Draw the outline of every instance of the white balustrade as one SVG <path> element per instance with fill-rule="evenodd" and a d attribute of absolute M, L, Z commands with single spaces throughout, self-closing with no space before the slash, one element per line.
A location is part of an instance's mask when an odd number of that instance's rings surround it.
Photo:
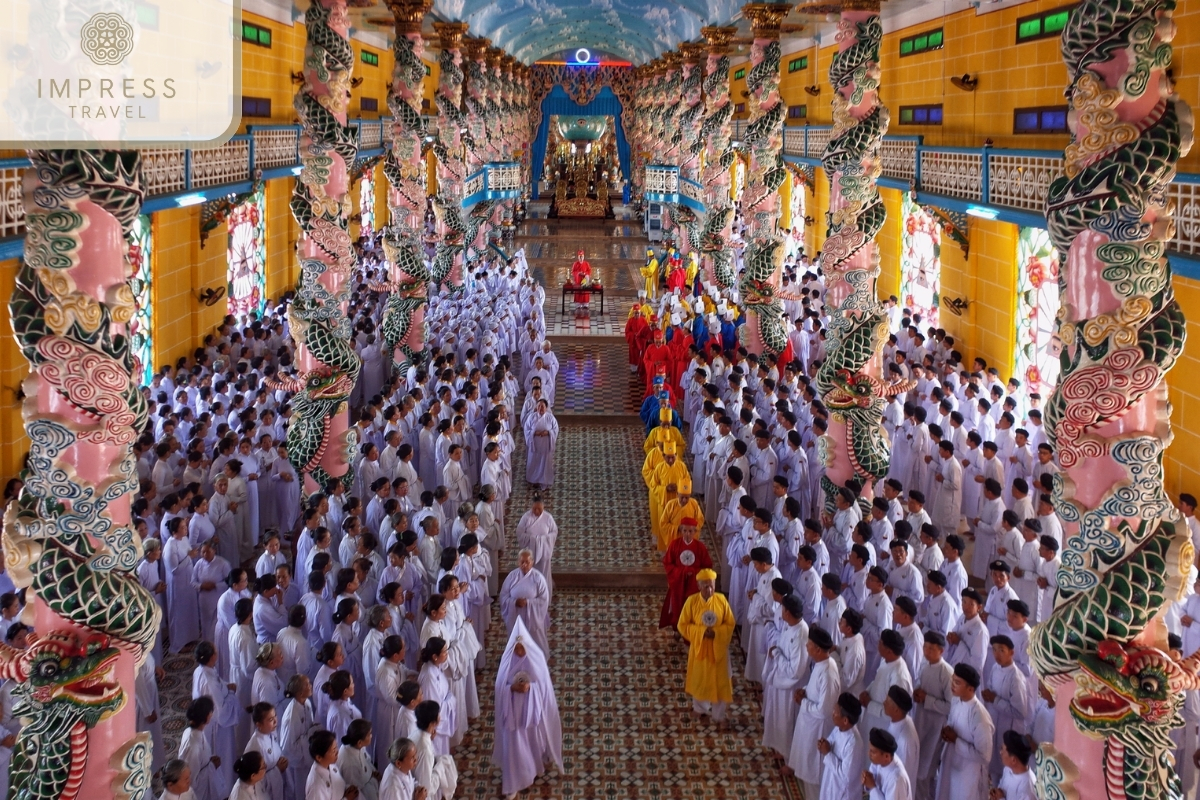
<path fill-rule="evenodd" d="M 23 200 L 22 175 L 27 168 L 14 167 L 0 169 L 0 239 L 25 234 L 25 209 Z"/>
<path fill-rule="evenodd" d="M 144 187 L 147 196 L 163 195 L 186 190 L 186 151 L 182 149 L 151 149 L 141 151 Z"/>
<path fill-rule="evenodd" d="M 299 129 L 293 127 L 284 128 L 252 129 L 255 148 L 255 169 L 267 169 L 292 166 L 298 163 L 297 152 Z"/>
<path fill-rule="evenodd" d="M 917 139 L 895 139 L 884 137 L 881 149 L 882 172 L 885 177 L 909 181 L 913 181 L 915 177 L 917 150 Z"/>
<path fill-rule="evenodd" d="M 807 136 L 806 157 L 818 159 L 822 157 L 831 133 L 831 128 L 826 127 L 814 128 L 809 127 Z"/>
<path fill-rule="evenodd" d="M 234 139 L 217 148 L 191 151 L 191 185 L 193 189 L 243 182 L 250 179 L 250 165 L 249 161 L 250 143 L 248 139 Z"/>
<path fill-rule="evenodd" d="M 804 128 L 800 127 L 784 127 L 784 137 L 783 150 L 786 155 L 804 157 Z"/>
<path fill-rule="evenodd" d="M 357 125 L 359 136 L 359 148 L 365 150 L 378 149 L 382 147 L 382 125 L 378 123 L 361 122 Z"/>
<path fill-rule="evenodd" d="M 1185 255 L 1200 255 L 1200 183 L 1185 183 L 1177 181 L 1171 184 L 1168 195 L 1175 205 L 1174 215 L 1176 230 L 1175 237 L 1169 244 L 1169 248 Z"/>
<path fill-rule="evenodd" d="M 921 189 L 926 192 L 979 202 L 982 202 L 982 167 L 983 151 L 965 152 L 930 149 L 922 149 L 920 153 L 921 163 Z"/>
<path fill-rule="evenodd" d="M 1063 160 L 1062 156 L 1041 155 L 1009 154 L 1002 151 L 989 150 L 989 204 L 1038 212 L 1044 212 L 1048 189 L 1052 181 L 1063 174 Z"/>

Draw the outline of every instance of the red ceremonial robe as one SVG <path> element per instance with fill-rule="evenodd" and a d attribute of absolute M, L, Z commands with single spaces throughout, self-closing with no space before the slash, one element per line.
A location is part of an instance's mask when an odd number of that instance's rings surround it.
<path fill-rule="evenodd" d="M 588 260 L 575 260 L 571 268 L 572 284 L 579 287 L 584 281 L 592 276 L 592 271 Z M 574 295 L 574 303 L 587 304 L 590 299 L 590 292 L 582 291 L 577 291 Z"/>
<path fill-rule="evenodd" d="M 675 326 L 669 346 L 672 356 L 671 365 L 668 369 L 669 379 L 681 397 L 683 393 L 682 376 L 690 360 L 689 349 L 693 342 L 692 336 L 681 326 Z"/>
<path fill-rule="evenodd" d="M 672 374 L 671 365 L 673 357 L 669 345 L 653 343 L 646 348 L 643 358 L 643 374 L 645 378 L 647 391 L 651 391 L 653 387 L 653 378 L 659 365 L 663 366 L 668 377 Z"/>
<path fill-rule="evenodd" d="M 663 557 L 663 564 L 667 575 L 668 585 L 667 593 L 662 606 L 660 617 L 660 628 L 676 627 L 685 601 L 691 595 L 699 591 L 696 576 L 700 570 L 713 568 L 712 560 L 704 544 L 697 537 L 689 545 L 681 538 L 677 538 L 669 546 Z"/>
<path fill-rule="evenodd" d="M 649 338 L 649 326 L 642 314 L 637 314 L 627 322 L 624 334 L 628 344 L 628 360 L 630 365 L 641 367 L 642 354 Z"/>

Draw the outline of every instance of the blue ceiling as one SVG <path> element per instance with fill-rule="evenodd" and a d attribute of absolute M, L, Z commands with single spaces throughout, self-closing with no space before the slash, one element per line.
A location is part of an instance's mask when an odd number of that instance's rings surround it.
<path fill-rule="evenodd" d="M 739 15 L 743 0 L 605 0 L 434 0 L 434 12 L 445 19 L 469 22 L 471 35 L 487 37 L 492 43 L 527 64 L 568 48 L 588 47 L 593 50 L 601 50 L 639 65 L 677 47 L 679 43 L 699 39 L 702 26 L 728 24 Z"/>

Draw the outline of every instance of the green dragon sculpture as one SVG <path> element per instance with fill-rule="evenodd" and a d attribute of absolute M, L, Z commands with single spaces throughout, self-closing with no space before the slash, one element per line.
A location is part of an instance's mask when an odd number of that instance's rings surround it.
<path fill-rule="evenodd" d="M 303 166 L 289 206 L 301 230 L 296 246 L 301 275 L 288 313 L 291 334 L 297 346 L 298 377 L 278 380 L 278 385 L 298 393 L 293 401 L 293 416 L 287 436 L 289 459 L 298 473 L 309 475 L 319 486 L 334 477 L 348 488 L 354 483 L 350 457 L 357 441 L 348 419 L 348 398 L 361 370 L 361 362 L 351 343 L 352 330 L 344 308 L 349 298 L 349 280 L 356 262 L 349 235 L 350 197 L 348 175 L 357 158 L 357 136 L 346 122 L 354 55 L 349 39 L 349 22 L 345 0 L 330 3 L 312 2 L 305 14 L 306 44 L 303 69 L 304 81 L 293 102 L 302 127 L 300 154 Z M 338 448 L 333 462 L 326 459 L 331 447 Z"/>
<path fill-rule="evenodd" d="M 833 431 L 821 440 L 820 451 L 827 470 L 822 482 L 829 505 L 834 491 L 852 476 L 869 483 L 885 477 L 890 461 L 890 444 L 881 423 L 885 401 L 881 381 L 866 372 L 882 348 L 887 334 L 886 315 L 876 296 L 876 282 L 881 268 L 875 239 L 887 215 L 876 182 L 882 168 L 880 151 L 889 120 L 888 110 L 879 101 L 879 51 L 884 33 L 877 10 L 844 10 L 839 23 L 839 40 L 851 43 L 834 54 L 830 68 L 834 125 L 821 162 L 832 183 L 829 235 L 823 245 L 821 259 L 828 283 L 827 303 L 836 307 L 829 320 L 827 356 L 818 373 L 817 388 L 825 403 L 843 407 L 837 413 L 846 430 L 841 442 L 833 440 Z"/>
<path fill-rule="evenodd" d="M 1046 428 L 1064 470 L 1055 479 L 1053 503 L 1065 527 L 1056 609 L 1031 637 L 1032 663 L 1045 684 L 1064 692 L 1075 677 L 1075 698 L 1067 705 L 1075 727 L 1097 741 L 1040 751 L 1038 790 L 1043 799 L 1103 793 L 1109 800 L 1182 797 L 1171 759 L 1169 731 L 1177 722 L 1181 689 L 1197 687 L 1195 661 L 1176 664 L 1161 650 L 1159 617 L 1165 605 L 1177 599 L 1193 559 L 1193 545 L 1163 486 L 1163 452 L 1173 439 L 1164 377 L 1178 359 L 1185 337 L 1185 321 L 1175 298 L 1165 248 L 1174 226 L 1167 191 L 1179 160 L 1192 144 L 1192 112 L 1176 94 L 1167 71 L 1171 64 L 1175 0 L 1086 0 L 1073 11 L 1060 39 L 1068 74 L 1072 139 L 1065 152 L 1064 175 L 1050 184 L 1046 209 L 1048 232 L 1063 257 L 1059 291 L 1065 299 L 1059 316 L 1062 374 L 1045 411 Z"/>
<path fill-rule="evenodd" d="M 14 715 L 31 720 L 19 731 L 12 753 L 9 800 L 74 800 L 79 796 L 89 751 L 88 731 L 123 708 L 129 698 L 113 674 L 121 651 L 111 646 L 107 636 L 96 636 L 81 641 L 71 634 L 55 632 L 43 637 L 31 636 L 28 648 L 20 651 L 0 644 L 0 677 L 14 682 Z"/>

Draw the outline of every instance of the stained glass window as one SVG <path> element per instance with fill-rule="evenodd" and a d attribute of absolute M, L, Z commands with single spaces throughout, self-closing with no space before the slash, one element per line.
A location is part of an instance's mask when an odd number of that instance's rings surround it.
<path fill-rule="evenodd" d="M 361 179 L 360 192 L 360 205 L 361 217 L 360 230 L 362 235 L 367 235 L 373 233 L 375 229 L 375 184 L 372 170 L 365 170 Z"/>
<path fill-rule="evenodd" d="M 1046 400 L 1056 384 L 1061 369 L 1059 358 L 1062 346 L 1057 333 L 1057 315 L 1059 308 L 1059 255 L 1046 230 L 1023 226 L 1019 231 L 1017 255 L 1017 300 L 1014 375 L 1022 381 L 1022 390 L 1027 394 L 1037 392 Z"/>
<path fill-rule="evenodd" d="M 261 186 L 249 199 L 231 211 L 228 218 L 228 313 L 240 316 L 246 316 L 260 313 L 265 305 L 266 294 L 265 271 L 266 256 L 265 241 L 265 192 Z"/>
<path fill-rule="evenodd" d="M 903 198 L 902 211 L 903 228 L 902 233 L 901 272 L 901 304 L 922 317 L 921 331 L 938 324 L 938 311 L 940 296 L 940 230 L 937 222 L 905 193 Z"/>
<path fill-rule="evenodd" d="M 135 221 L 130 233 L 128 254 L 131 270 L 130 283 L 133 295 L 135 311 L 130 323 L 130 336 L 135 363 L 134 373 L 142 386 L 149 385 L 153 374 L 153 314 L 151 289 L 153 245 L 151 216 L 141 214 Z"/>

